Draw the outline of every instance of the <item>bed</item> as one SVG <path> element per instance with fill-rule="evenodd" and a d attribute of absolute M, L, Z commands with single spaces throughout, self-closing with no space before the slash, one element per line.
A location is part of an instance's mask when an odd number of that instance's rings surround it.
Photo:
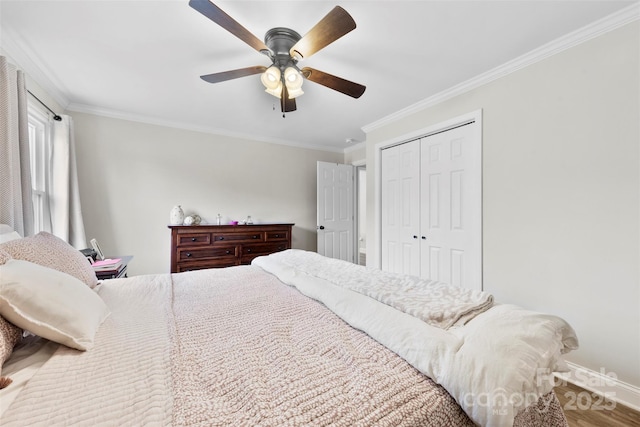
<path fill-rule="evenodd" d="M 346 426 L 564 426 L 568 424 L 553 390 L 553 372 L 567 370 L 562 355 L 578 345 L 572 328 L 560 318 L 494 302 L 488 294 L 444 287 L 440 284 L 368 269 L 301 250 L 290 250 L 255 259 L 252 265 L 170 274 L 148 275 L 97 282 L 82 254 L 48 233 L 0 243 L 0 335 L 4 341 L 0 410 L 0 425 L 61 425 Z"/>

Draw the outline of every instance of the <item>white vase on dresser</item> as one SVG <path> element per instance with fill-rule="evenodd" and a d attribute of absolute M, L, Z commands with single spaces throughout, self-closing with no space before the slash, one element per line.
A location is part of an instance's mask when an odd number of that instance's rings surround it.
<path fill-rule="evenodd" d="M 181 207 L 180 205 L 175 205 L 170 212 L 170 224 L 173 225 L 182 225 L 184 220 L 184 212 Z"/>

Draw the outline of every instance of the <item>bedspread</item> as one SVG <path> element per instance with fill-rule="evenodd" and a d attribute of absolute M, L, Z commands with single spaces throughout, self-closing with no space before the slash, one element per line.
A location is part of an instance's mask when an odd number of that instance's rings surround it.
<path fill-rule="evenodd" d="M 260 426 L 298 426 L 321 425 L 344 426 L 414 426 L 421 425 L 444 426 L 469 426 L 474 425 L 445 391 L 390 351 L 366 335 L 350 327 L 323 306 L 307 298 L 257 267 L 236 267 L 221 271 L 212 287 L 207 271 L 175 276 L 176 345 L 171 356 L 181 368 L 173 370 L 175 409 L 173 419 L 175 425 Z"/>
<path fill-rule="evenodd" d="M 320 304 L 304 296 L 255 265 L 223 269 L 205 270 L 170 275 L 142 276 L 107 281 L 97 289 L 112 312 L 99 330 L 92 351 L 82 352 L 61 347 L 30 381 L 2 418 L 1 425 L 14 426 L 174 425 L 179 426 L 306 426 L 310 425 L 361 426 L 452 426 L 474 425 L 447 392 L 369 336 L 351 327 Z"/>

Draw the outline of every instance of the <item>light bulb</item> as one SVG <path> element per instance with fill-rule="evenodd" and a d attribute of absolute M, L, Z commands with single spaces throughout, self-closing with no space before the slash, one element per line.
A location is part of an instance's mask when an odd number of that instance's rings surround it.
<path fill-rule="evenodd" d="M 282 84 L 279 80 L 274 88 L 271 88 L 267 87 L 264 91 L 278 98 L 282 97 L 281 96 L 282 90 Z"/>
<path fill-rule="evenodd" d="M 302 75 L 298 69 L 294 67 L 290 66 L 285 69 L 284 76 L 285 83 L 287 87 L 288 91 L 289 99 L 293 99 L 305 93 L 301 89 L 304 80 Z"/>
<path fill-rule="evenodd" d="M 271 66 L 263 73 L 261 77 L 261 81 L 267 89 L 276 89 L 281 83 L 281 73 L 277 66 Z"/>

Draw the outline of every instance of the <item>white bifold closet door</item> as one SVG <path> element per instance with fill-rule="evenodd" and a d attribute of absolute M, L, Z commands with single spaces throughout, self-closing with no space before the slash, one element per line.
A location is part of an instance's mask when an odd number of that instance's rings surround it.
<path fill-rule="evenodd" d="M 420 242 L 419 238 L 420 204 L 420 140 L 415 140 L 382 151 L 381 164 L 382 190 L 382 234 L 382 252 L 381 266 L 382 270 L 417 276 L 420 276 Z"/>
<path fill-rule="evenodd" d="M 381 175 L 382 189 L 382 232 L 381 265 L 383 270 L 414 275 L 462 287 L 477 289 L 482 289 L 482 232 L 481 141 L 476 122 L 461 126 L 383 150 Z"/>

